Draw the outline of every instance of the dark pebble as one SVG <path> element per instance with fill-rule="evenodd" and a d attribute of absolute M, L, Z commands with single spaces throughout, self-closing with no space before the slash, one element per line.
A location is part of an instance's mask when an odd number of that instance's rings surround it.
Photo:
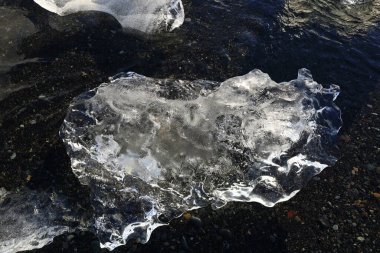
<path fill-rule="evenodd" d="M 182 248 L 187 251 L 188 250 L 190 250 L 190 248 L 186 239 L 184 236 L 182 236 L 181 243 Z"/>
<path fill-rule="evenodd" d="M 366 164 L 365 167 L 369 170 L 375 170 L 376 169 L 376 165 L 374 164 Z"/>
<path fill-rule="evenodd" d="M 189 221 L 189 225 L 190 224 L 195 227 L 197 228 L 201 228 L 202 224 L 202 222 L 200 218 L 196 217 L 193 216 Z"/>
<path fill-rule="evenodd" d="M 94 241 L 91 242 L 91 245 L 92 253 L 101 253 L 100 245 L 99 241 L 94 240 Z"/>
<path fill-rule="evenodd" d="M 221 229 L 219 232 L 222 237 L 227 240 L 232 238 L 232 234 L 230 230 L 226 229 Z"/>
<path fill-rule="evenodd" d="M 325 215 L 319 219 L 319 222 L 325 227 L 330 227 L 328 219 Z"/>

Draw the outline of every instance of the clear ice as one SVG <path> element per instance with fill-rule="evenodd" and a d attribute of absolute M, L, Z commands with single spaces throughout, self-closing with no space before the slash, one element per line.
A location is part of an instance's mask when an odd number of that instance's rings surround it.
<path fill-rule="evenodd" d="M 93 232 L 97 234 L 103 246 L 111 250 L 132 238 L 137 238 L 146 243 L 155 227 L 163 225 L 163 217 L 167 220 L 180 216 L 184 211 L 202 207 L 210 204 L 216 209 L 231 201 L 258 202 L 269 207 L 293 197 L 311 178 L 336 161 L 330 150 L 342 123 L 339 110 L 333 103 L 339 93 L 339 87 L 335 85 L 326 88 L 314 81 L 308 69 L 300 69 L 297 78 L 289 82 L 277 83 L 260 70 L 255 70 L 243 76 L 235 77 L 221 83 L 201 80 L 193 81 L 148 78 L 134 73 L 121 74 L 96 89 L 82 94 L 73 101 L 61 130 L 61 135 L 67 147 L 73 171 L 80 181 L 91 189 L 94 218 Z"/>
<path fill-rule="evenodd" d="M 10 7 L 0 6 L 0 70 L 0 74 L 4 73 L 10 70 L 15 65 L 24 63 L 29 62 L 37 61 L 37 59 L 24 59 L 24 56 L 19 54 L 20 45 L 24 39 L 32 35 L 38 31 L 38 30 L 30 19 L 27 17 L 28 15 L 27 11 L 22 10 Z M 7 87 L 4 88 L 3 82 L 0 86 L 0 100 L 8 93 L 10 93 L 12 89 L 8 91 Z"/>
<path fill-rule="evenodd" d="M 0 188 L 0 252 L 5 253 L 12 253 L 40 248 L 52 242 L 55 237 L 71 230 L 77 225 L 77 217 L 81 217 L 77 214 L 73 214 L 73 210 L 68 210 L 64 198 L 51 194 L 26 190 L 19 192 L 9 192 L 4 189 Z"/>
<path fill-rule="evenodd" d="M 184 9 L 181 0 L 33 0 L 39 5 L 49 11 L 62 15 L 66 15 L 81 11 L 98 11 L 107 13 L 115 17 L 124 28 L 135 30 L 146 33 L 152 33 L 164 30 L 170 31 L 182 25 L 184 21 Z"/>

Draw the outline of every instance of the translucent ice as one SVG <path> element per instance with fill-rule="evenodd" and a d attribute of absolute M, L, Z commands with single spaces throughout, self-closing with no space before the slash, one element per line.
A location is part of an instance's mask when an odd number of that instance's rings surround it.
<path fill-rule="evenodd" d="M 181 0 L 33 0 L 38 4 L 49 11 L 62 15 L 66 15 L 80 11 L 99 11 L 111 14 L 117 19 L 124 28 L 136 30 L 146 33 L 152 33 L 161 30 L 172 30 L 180 26 L 184 21 L 184 10 Z"/>
<path fill-rule="evenodd" d="M 164 79 L 154 79 L 131 73 L 122 75 L 92 91 L 82 94 L 72 104 L 61 130 L 61 134 L 71 157 L 72 169 L 81 182 L 91 188 L 95 219 L 95 231 L 105 248 L 113 249 L 132 237 L 139 237 L 143 242 L 148 240 L 153 228 L 162 225 L 159 217 L 174 218 L 186 210 L 197 208 L 210 204 L 217 209 L 230 201 L 257 202 L 269 207 L 293 197 L 308 180 L 336 160 L 329 152 L 332 140 L 341 127 L 340 111 L 333 103 L 339 93 L 339 87 L 335 85 L 325 88 L 313 80 L 308 70 L 301 69 L 296 80 L 276 84 L 266 73 L 255 70 L 243 76 L 232 78 L 222 83 L 206 81 L 187 81 Z"/>
<path fill-rule="evenodd" d="M 40 248 L 52 242 L 55 237 L 71 230 L 75 217 L 80 217 L 77 215 L 73 215 L 72 210 L 67 210 L 63 205 L 62 199 L 57 199 L 57 195 L 31 191 L 13 192 L 8 192 L 0 187 L 0 252 L 5 253 L 10 253 Z"/>
<path fill-rule="evenodd" d="M 12 67 L 16 65 L 32 61 L 36 61 L 38 59 L 24 59 L 24 56 L 19 54 L 20 49 L 20 45 L 24 39 L 32 35 L 37 32 L 37 29 L 33 23 L 27 17 L 28 13 L 25 11 L 10 7 L 0 6 L 0 73 L 9 71 L 8 70 Z M 3 89 L 2 85 L 0 85 L 0 100 L 4 93 L 9 93 Z"/>

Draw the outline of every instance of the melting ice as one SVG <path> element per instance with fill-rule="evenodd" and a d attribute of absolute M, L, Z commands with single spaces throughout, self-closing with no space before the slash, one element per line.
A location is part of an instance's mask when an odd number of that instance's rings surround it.
<path fill-rule="evenodd" d="M 184 21 L 184 10 L 181 0 L 33 0 L 38 4 L 49 11 L 62 15 L 66 15 L 81 11 L 101 11 L 113 15 L 124 28 L 136 30 L 146 33 L 151 33 L 162 30 L 170 31 L 182 25 Z"/>
<path fill-rule="evenodd" d="M 20 45 L 24 39 L 32 35 L 37 32 L 37 29 L 32 22 L 32 21 L 27 18 L 27 12 L 14 8 L 10 7 L 6 7 L 0 6 L 0 70 L 0 74 L 6 72 L 13 66 L 23 63 L 32 61 L 36 61 L 38 59 L 24 59 L 24 56 L 18 53 Z M 3 93 L 9 93 L 5 90 L 4 92 L 3 87 L 0 87 L 0 100 Z"/>
<path fill-rule="evenodd" d="M 64 198 L 58 196 L 54 194 L 49 194 L 42 192 L 36 192 L 27 190 L 19 192 L 9 192 L 4 189 L 0 188 L 0 252 L 5 253 L 11 253 L 21 251 L 31 250 L 36 248 L 40 248 L 52 242 L 54 238 L 59 235 L 72 230 L 77 219 L 80 215 L 77 213 L 74 214 L 74 209 L 68 210 L 64 202 Z"/>
<path fill-rule="evenodd" d="M 83 215 L 82 209 L 71 205 L 63 196 L 27 190 L 19 192 L 8 192 L 0 188 L 0 251 L 8 253 L 42 247 L 52 241 L 54 237 L 78 228 L 92 231 L 100 238 L 101 246 L 111 250 L 132 238 L 137 238 L 142 242 L 146 242 L 155 228 L 164 224 L 161 220 L 175 218 L 185 211 L 210 205 L 217 209 L 230 201 L 255 202 L 268 206 L 287 200 L 296 194 L 311 178 L 336 161 L 329 151 L 342 123 L 339 110 L 333 103 L 339 93 L 339 87 L 335 85 L 325 88 L 314 81 L 308 69 L 300 69 L 297 79 L 288 82 L 276 83 L 265 73 L 255 70 L 243 76 L 233 78 L 221 83 L 201 80 L 193 81 L 148 78 L 134 73 L 122 74 L 97 88 L 81 95 L 73 101 L 61 130 L 61 135 L 67 147 L 73 171 L 81 183 L 88 186 L 91 192 L 92 215 Z"/>
<path fill-rule="evenodd" d="M 132 237 L 139 237 L 143 242 L 148 240 L 154 228 L 161 225 L 160 217 L 175 218 L 185 211 L 210 204 L 217 209 L 230 201 L 255 202 L 268 206 L 287 200 L 296 194 L 309 179 L 337 160 L 329 152 L 334 137 L 341 127 L 340 111 L 333 103 L 339 93 L 339 87 L 335 85 L 326 88 L 314 81 L 308 69 L 301 69 L 296 80 L 276 84 L 266 73 L 255 70 L 243 76 L 235 77 L 221 83 L 206 81 L 187 81 L 164 79 L 154 79 L 131 73 L 121 75 L 96 89 L 83 94 L 72 103 L 61 130 L 61 134 L 71 158 L 72 168 L 81 183 L 89 186 L 92 193 L 92 204 L 94 208 L 94 231 L 102 242 L 102 246 L 112 249 L 124 243 Z"/>

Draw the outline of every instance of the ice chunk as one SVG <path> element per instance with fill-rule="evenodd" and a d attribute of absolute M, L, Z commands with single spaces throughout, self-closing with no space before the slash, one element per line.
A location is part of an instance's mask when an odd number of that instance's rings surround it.
<path fill-rule="evenodd" d="M 37 61 L 37 59 L 24 59 L 24 56 L 19 54 L 19 49 L 20 45 L 24 39 L 32 35 L 37 32 L 37 28 L 35 26 L 27 17 L 27 12 L 16 8 L 0 6 L 0 73 L 6 72 L 13 66 L 24 63 L 29 62 Z M 5 95 L 11 91 L 3 90 L 2 84 L 0 87 L 0 98 L 5 92 Z"/>
<path fill-rule="evenodd" d="M 4 189 L 0 188 L 0 252 L 5 253 L 10 253 L 40 248 L 52 242 L 55 237 L 71 230 L 73 226 L 72 222 L 67 219 L 77 217 L 77 215 L 72 215 L 72 210 L 67 210 L 63 204 L 62 199 L 57 199 L 56 194 L 49 194 L 41 192 L 36 192 L 27 190 L 19 192 L 9 192 Z"/>
<path fill-rule="evenodd" d="M 62 15 L 66 15 L 81 11 L 99 11 L 111 14 L 117 19 L 124 28 L 136 30 L 146 33 L 151 33 L 163 30 L 170 31 L 182 25 L 184 21 L 184 10 L 181 0 L 33 0 L 38 4 L 49 11 Z"/>
<path fill-rule="evenodd" d="M 340 110 L 333 103 L 339 93 L 339 87 L 335 85 L 325 88 L 314 81 L 308 69 L 301 69 L 297 79 L 289 82 L 277 83 L 260 70 L 255 70 L 243 76 L 235 77 L 221 83 L 206 81 L 187 81 L 149 78 L 133 73 L 123 74 L 96 89 L 83 94 L 74 100 L 62 127 L 61 134 L 71 158 L 72 168 L 81 183 L 90 186 L 92 194 L 92 203 L 95 213 L 95 230 L 104 247 L 111 249 L 125 243 L 130 237 L 139 237 L 143 242 L 149 239 L 150 234 L 154 228 L 161 225 L 160 216 L 170 219 L 179 215 L 186 210 L 197 208 L 210 204 L 217 208 L 230 201 L 257 202 L 267 206 L 289 199 L 297 193 L 309 179 L 336 161 L 329 151 L 333 138 L 338 132 L 341 126 Z"/>

